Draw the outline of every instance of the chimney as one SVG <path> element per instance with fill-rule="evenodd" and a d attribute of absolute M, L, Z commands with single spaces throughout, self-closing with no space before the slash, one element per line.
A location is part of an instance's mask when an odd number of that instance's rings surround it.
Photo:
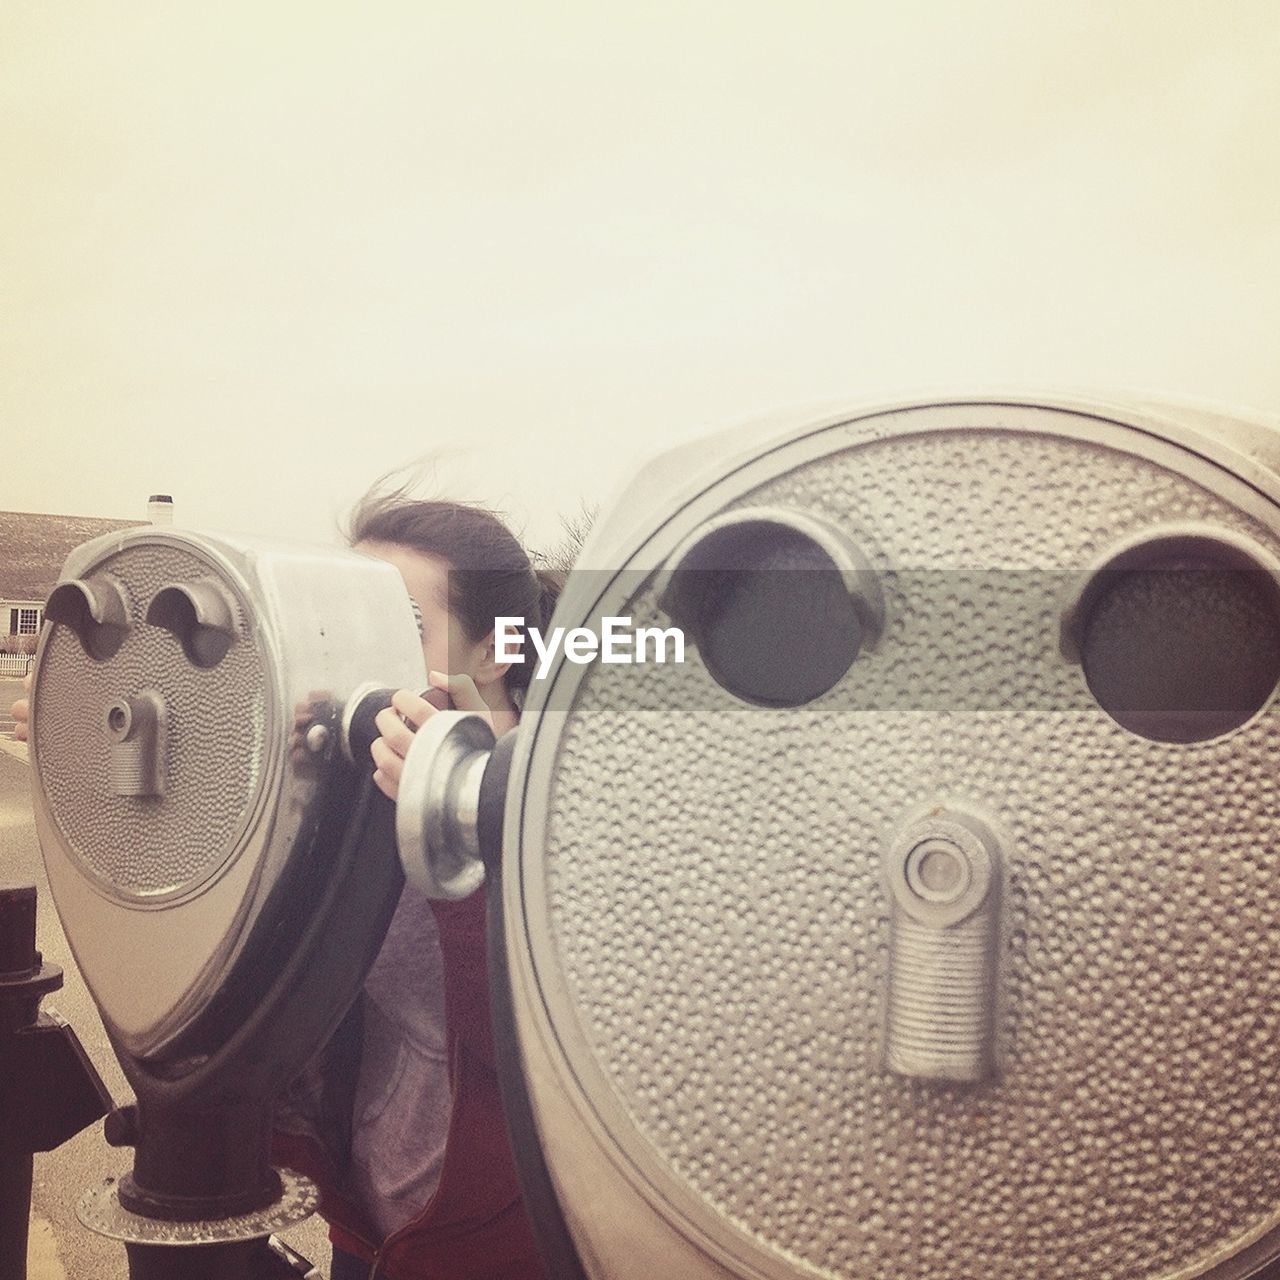
<path fill-rule="evenodd" d="M 173 524 L 173 500 L 171 496 L 166 494 L 153 494 L 148 498 L 147 517 L 150 523 L 157 526 Z"/>

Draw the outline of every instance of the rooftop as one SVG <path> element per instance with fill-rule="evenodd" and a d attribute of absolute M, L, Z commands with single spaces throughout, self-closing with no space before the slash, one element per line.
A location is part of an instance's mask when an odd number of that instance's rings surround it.
<path fill-rule="evenodd" d="M 142 521 L 0 511 L 0 599 L 37 601 L 46 599 L 56 582 L 67 554 L 75 547 L 105 533 L 139 525 Z"/>

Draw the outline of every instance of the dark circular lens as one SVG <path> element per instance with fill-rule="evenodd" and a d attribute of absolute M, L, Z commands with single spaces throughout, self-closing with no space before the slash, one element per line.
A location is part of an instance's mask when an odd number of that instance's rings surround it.
<path fill-rule="evenodd" d="M 1083 668 L 1088 685 L 1101 707 L 1124 727 L 1151 740 L 1192 743 L 1218 737 L 1242 725 L 1260 710 L 1280 682 L 1280 629 L 1276 585 L 1264 570 L 1227 566 L 1203 556 L 1164 559 L 1144 567 L 1105 571 L 1085 624 L 1082 647 Z"/>
<path fill-rule="evenodd" d="M 695 644 L 708 671 L 720 685 L 743 700 L 767 706 L 799 706 L 827 692 L 848 670 L 863 643 L 863 628 L 848 586 L 828 551 L 802 531 L 766 520 L 754 520 L 715 531 L 687 555 L 674 575 L 664 603 Z"/>

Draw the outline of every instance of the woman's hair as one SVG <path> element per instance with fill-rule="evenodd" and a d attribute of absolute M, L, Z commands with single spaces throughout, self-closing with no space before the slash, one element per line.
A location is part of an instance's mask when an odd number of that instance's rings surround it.
<path fill-rule="evenodd" d="M 518 616 L 545 631 L 564 582 L 564 572 L 535 566 L 527 552 L 498 515 L 478 505 L 450 501 L 413 499 L 403 490 L 386 491 L 376 486 L 360 500 L 349 517 L 346 533 L 351 544 L 367 541 L 390 543 L 439 558 L 449 566 L 447 606 L 470 640 L 478 641 L 492 632 L 497 617 Z M 534 667 L 530 642 L 521 629 L 527 661 L 511 665 L 504 679 L 508 689 L 523 690 L 529 683 Z"/>

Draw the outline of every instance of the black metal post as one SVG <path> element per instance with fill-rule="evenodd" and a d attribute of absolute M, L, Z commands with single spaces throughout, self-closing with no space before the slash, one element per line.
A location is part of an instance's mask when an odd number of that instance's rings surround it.
<path fill-rule="evenodd" d="M 35 947 L 36 893 L 34 885 L 0 886 L 0 1280 L 25 1280 L 33 1170 L 33 1148 L 24 1129 L 17 1121 L 20 1102 L 20 1035 L 36 1023 L 41 995 L 62 985 L 61 971 L 55 966 L 44 966 Z"/>
<path fill-rule="evenodd" d="M 5 1138 L 0 1137 L 0 1280 L 26 1280 L 28 1234 L 33 1168 L 32 1152 L 15 1149 Z"/>
<path fill-rule="evenodd" d="M 62 970 L 57 965 L 45 964 L 35 945 L 37 894 L 33 884 L 0 885 L 0 1280 L 25 1280 L 34 1153 L 52 1150 L 108 1112 L 112 1100 L 71 1028 L 63 1021 L 40 1012 L 42 996 L 63 986 Z"/>

